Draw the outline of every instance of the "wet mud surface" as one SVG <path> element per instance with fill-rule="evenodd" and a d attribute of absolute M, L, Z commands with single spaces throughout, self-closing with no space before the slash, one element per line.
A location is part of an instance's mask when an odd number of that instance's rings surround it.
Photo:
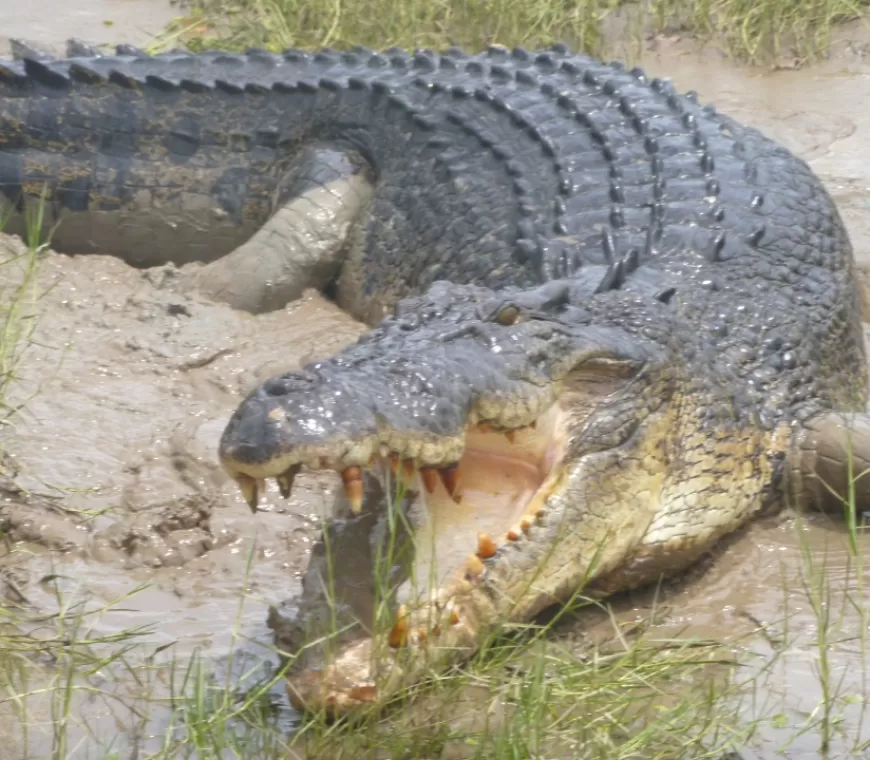
<path fill-rule="evenodd" d="M 0 553 L 0 592 L 8 600 L 48 614 L 59 607 L 55 585 L 40 582 L 56 574 L 64 591 L 104 605 L 148 584 L 116 610 L 100 615 L 95 629 L 106 635 L 140 625 L 152 626 L 146 640 L 154 647 L 172 643 L 177 658 L 200 648 L 215 659 L 227 654 L 239 630 L 250 641 L 271 644 L 266 611 L 296 594 L 323 516 L 334 513 L 340 490 L 337 475 L 304 473 L 297 478 L 292 499 L 283 501 L 271 483 L 260 513 L 254 516 L 216 464 L 216 443 L 230 414 L 250 387 L 272 375 L 334 353 L 365 330 L 316 292 L 279 311 L 257 317 L 180 293 L 175 268 L 133 269 L 112 256 L 66 256 L 48 252 L 39 271 L 37 323 L 8 400 L 24 409 L 1 431 L 0 525 L 9 541 Z M 778 757 L 783 742 L 816 711 L 821 695 L 817 673 L 816 624 L 804 586 L 801 542 L 826 559 L 829 582 L 849 590 L 845 536 L 840 526 L 819 516 L 799 532 L 791 518 L 761 520 L 722 550 L 705 571 L 665 592 L 670 613 L 661 630 L 715 637 L 746 633 L 746 653 L 763 663 L 788 639 L 788 648 L 757 687 L 759 698 L 774 702 L 784 717 L 782 732 L 766 730 L 757 748 L 744 751 L 745 759 Z M 804 69 L 772 72 L 741 68 L 714 50 L 678 39 L 657 39 L 640 61 L 653 74 L 671 76 L 681 90 L 697 89 L 701 99 L 777 138 L 811 163 L 835 197 L 850 231 L 861 271 L 870 271 L 870 163 L 870 67 L 864 56 L 870 36 L 858 25 L 844 28 L 831 60 Z M 865 690 L 857 645 L 836 647 L 832 653 L 833 673 L 845 694 L 855 694 L 854 715 L 846 709 L 845 723 L 857 727 Z M 810 731 L 785 750 L 788 758 L 818 757 L 818 736 Z M 642 615 L 653 602 L 648 594 L 621 601 L 622 616 Z M 65 28 L 43 33 L 36 24 L 20 36 L 58 42 L 70 34 Z M 19 240 L 0 236 L 0 260 L 9 261 L 24 250 Z M 108 708 L 94 708 L 116 732 L 126 730 Z M 10 735 L 11 715 L 0 708 L 0 735 Z M 852 743 L 841 743 L 829 757 L 853 757 Z M 20 259 L 2 270 L 5 283 L 18 277 Z M 787 633 L 781 623 L 785 600 L 792 614 Z M 126 38 L 137 43 L 143 35 L 131 32 Z M 125 39 L 115 27 L 111 40 Z M 287 726 L 295 719 L 285 708 Z"/>
<path fill-rule="evenodd" d="M 93 45 L 115 44 L 121 42 L 144 45 L 175 17 L 183 14 L 178 5 L 167 0 L 77 0 L 73 3 L 56 0 L 42 0 L 25 4 L 17 0 L 0 0 L 0 16 L 3 20 L 0 30 L 0 55 L 7 55 L 7 40 L 17 38 L 39 43 L 46 48 L 57 51 L 63 50 L 66 40 L 72 37 L 81 39 Z"/>
<path fill-rule="evenodd" d="M 173 268 L 138 271 L 111 257 L 47 255 L 40 272 L 38 322 L 8 402 L 27 404 L 4 439 L 4 466 L 31 503 L 20 504 L 13 493 L 2 508 L 7 532 L 14 540 L 32 540 L 81 560 L 80 577 L 89 561 L 165 581 L 174 598 L 205 592 L 213 604 L 222 596 L 213 585 L 216 577 L 233 576 L 240 581 L 247 558 L 239 556 L 242 539 L 256 539 L 268 564 L 256 563 L 252 583 L 273 587 L 288 583 L 300 562 L 299 547 L 311 521 L 329 509 L 335 483 L 329 475 L 306 474 L 287 503 L 270 491 L 259 515 L 254 516 L 218 466 L 214 454 L 220 434 L 242 393 L 271 375 L 332 353 L 360 334 L 363 329 L 314 293 L 280 312 L 258 317 L 172 293 Z M 7 255 L 24 251 L 18 240 L 4 239 Z M 47 510 L 43 524 L 25 515 Z M 269 566 L 269 577 L 258 577 Z M 211 636 L 212 625 L 201 632 Z"/>

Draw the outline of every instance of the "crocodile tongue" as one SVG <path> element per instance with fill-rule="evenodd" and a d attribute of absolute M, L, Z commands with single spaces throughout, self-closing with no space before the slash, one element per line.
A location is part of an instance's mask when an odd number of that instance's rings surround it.
<path fill-rule="evenodd" d="M 452 499 L 446 487 L 439 486 L 431 493 L 421 492 L 423 518 L 415 531 L 415 562 L 409 582 L 399 589 L 398 601 L 405 602 L 427 590 L 429 586 L 442 584 L 468 557 L 469 549 L 477 544 L 479 535 L 501 537 L 521 521 L 524 508 L 531 500 L 546 476 L 549 465 L 546 446 L 541 431 L 528 429 L 515 432 L 510 441 L 503 433 L 474 431 L 468 435 L 466 449 L 458 468 L 459 493 Z"/>

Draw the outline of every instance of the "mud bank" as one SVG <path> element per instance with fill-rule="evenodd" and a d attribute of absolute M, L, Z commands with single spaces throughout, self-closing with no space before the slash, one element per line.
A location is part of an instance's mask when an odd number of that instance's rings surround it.
<path fill-rule="evenodd" d="M 39 0 L 39 2 L 23 3 L 18 0 L 0 0 L 0 16 L 3 20 L 0 30 L 0 56 L 6 56 L 8 39 L 17 38 L 40 43 L 43 47 L 61 52 L 68 38 L 78 38 L 94 45 L 114 44 L 120 41 L 143 45 L 162 30 L 174 17 L 182 14 L 170 0 L 78 0 L 74 3 L 57 0 Z"/>
<path fill-rule="evenodd" d="M 333 510 L 339 485 L 335 475 L 302 473 L 288 502 L 281 500 L 271 483 L 260 513 L 254 516 L 217 466 L 215 451 L 224 424 L 246 391 L 269 376 L 336 352 L 364 330 L 317 293 L 267 315 L 254 316 L 178 292 L 175 268 L 133 269 L 112 256 L 66 256 L 47 252 L 40 267 L 36 326 L 8 400 L 23 407 L 11 426 L 0 428 L 5 478 L 0 482 L 0 522 L 12 548 L 0 554 L 0 576 L 7 581 L 4 593 L 22 597 L 31 611 L 50 613 L 59 607 L 55 585 L 42 582 L 48 576 L 61 576 L 64 591 L 103 605 L 148 584 L 119 608 L 101 615 L 95 629 L 105 634 L 149 624 L 147 640 L 153 648 L 172 643 L 179 658 L 201 646 L 215 659 L 229 651 L 234 631 L 267 645 L 266 608 L 296 593 L 322 518 Z M 658 39 L 641 61 L 654 74 L 671 76 L 681 90 L 696 89 L 702 99 L 774 136 L 810 162 L 839 203 L 862 267 L 870 268 L 870 112 L 859 104 L 870 102 L 870 65 L 864 63 L 862 29 L 844 28 L 844 41 L 829 62 L 805 70 L 762 72 L 731 65 L 718 53 L 678 39 Z M 781 616 L 786 579 L 798 640 L 758 687 L 762 696 L 782 701 L 782 735 L 771 729 L 743 758 L 771 758 L 822 698 L 815 673 L 814 620 L 803 592 L 799 541 L 788 518 L 756 524 L 722 553 L 705 574 L 669 592 L 673 612 L 663 629 L 713 637 L 752 631 Z M 844 574 L 848 561 L 842 532 L 819 518 L 805 530 L 807 545 L 827 554 L 829 575 Z M 835 675 L 857 699 L 842 719 L 856 732 L 864 693 L 857 652 L 842 646 L 833 652 Z M 136 746 L 134 731 L 111 710 L 93 707 L 95 723 L 126 737 L 120 746 Z M 4 25 L 4 33 L 56 42 L 70 35 L 68 28 L 52 21 L 61 37 L 20 20 L 22 31 Z M 767 631 L 748 639 L 747 651 L 763 661 L 775 647 L 776 636 Z M 788 758 L 818 757 L 818 738 L 811 731 L 789 747 Z M 30 757 L 48 757 L 51 729 L 49 720 L 31 737 Z M 649 595 L 623 602 L 623 616 L 642 615 L 653 603 Z M 0 237 L 0 260 L 11 260 L 24 251 L 20 241 Z M 15 717 L 0 707 L 0 736 L 16 741 Z M 129 34 L 116 26 L 106 38 L 141 40 L 135 16 L 128 16 Z M 828 757 L 852 757 L 852 745 L 844 743 Z M 20 260 L 3 271 L 14 282 Z M 143 0 L 135 7 L 165 7 Z M 24 757 L 18 744 L 9 759 Z"/>
<path fill-rule="evenodd" d="M 176 643 L 180 655 L 201 646 L 216 654 L 227 651 L 237 619 L 240 598 L 247 597 L 244 621 L 246 632 L 268 644 L 267 607 L 296 593 L 320 519 L 331 511 L 338 482 L 327 474 L 302 477 L 287 503 L 271 491 L 255 517 L 217 466 L 215 452 L 220 432 L 245 390 L 268 376 L 335 352 L 363 329 L 314 292 L 284 310 L 257 317 L 173 293 L 174 269 L 136 270 L 109 256 L 69 257 L 48 252 L 40 266 L 37 322 L 7 402 L 27 406 L 0 435 L 5 478 L 0 483 L 0 527 L 15 549 L 0 551 L 0 574 L 13 579 L 30 610 L 57 611 L 56 586 L 39 581 L 58 573 L 65 593 L 99 607 L 148 583 L 122 611 L 102 614 L 96 628 L 105 636 L 144 624 L 154 626 L 154 645 Z M 0 260 L 9 261 L 26 250 L 18 239 L 0 238 Z M 23 257 L 3 268 L 12 283 Z"/>

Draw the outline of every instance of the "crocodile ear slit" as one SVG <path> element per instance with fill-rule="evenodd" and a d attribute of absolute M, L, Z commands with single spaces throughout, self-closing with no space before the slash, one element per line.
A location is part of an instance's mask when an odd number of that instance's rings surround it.
<path fill-rule="evenodd" d="M 810 419 L 796 434 L 787 455 L 786 470 L 786 494 L 789 504 L 798 508 L 808 508 L 842 514 L 853 495 L 856 511 L 860 512 L 865 507 L 870 510 L 870 413 L 836 413 L 832 412 Z"/>

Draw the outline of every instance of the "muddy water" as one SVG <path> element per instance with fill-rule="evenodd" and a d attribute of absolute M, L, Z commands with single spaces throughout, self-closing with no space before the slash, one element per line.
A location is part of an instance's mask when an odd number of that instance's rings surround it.
<path fill-rule="evenodd" d="M 329 475 L 302 474 L 288 503 L 270 491 L 260 514 L 254 517 L 215 465 L 214 450 L 223 425 L 245 391 L 268 376 L 334 352 L 363 332 L 361 327 L 315 293 L 279 312 L 256 317 L 175 293 L 174 269 L 134 270 L 111 256 L 69 257 L 48 253 L 40 274 L 40 315 L 10 400 L 27 404 L 13 427 L 0 430 L 15 484 L 29 492 L 0 491 L 4 520 L 18 546 L 0 560 L 0 570 L 37 612 L 57 609 L 55 586 L 98 607 L 147 584 L 147 588 L 97 619 L 94 630 L 105 635 L 139 625 L 152 626 L 147 639 L 154 647 L 174 642 L 173 655 L 183 657 L 199 647 L 218 660 L 233 644 L 233 630 L 267 645 L 266 608 L 296 593 L 321 518 L 335 507 L 337 480 Z M 745 713 L 750 719 L 763 701 L 767 712 L 780 715 L 780 729 L 766 728 L 744 758 L 774 758 L 803 723 L 817 719 L 821 691 L 813 642 L 818 633 L 803 582 L 802 543 L 827 562 L 827 578 L 837 591 L 855 591 L 841 530 L 820 518 L 800 530 L 789 518 L 760 522 L 728 546 L 705 573 L 666 592 L 671 614 L 662 631 L 680 630 L 689 635 L 747 634 L 743 653 L 754 668 L 774 659 Z M 642 63 L 651 72 L 672 77 L 681 90 L 696 89 L 704 100 L 779 139 L 809 161 L 837 199 L 853 239 L 858 260 L 870 270 L 870 165 L 870 65 L 864 63 L 866 33 L 858 26 L 845 28 L 832 60 L 800 70 L 774 72 L 744 69 L 727 62 L 718 52 L 676 39 L 656 39 L 643 54 Z M 857 735 L 865 692 L 860 646 L 846 640 L 832 648 L 832 679 L 847 699 L 837 708 L 846 737 Z M 82 703 L 81 710 L 122 744 L 135 741 L 131 725 L 111 707 Z M 57 42 L 68 34 L 69 17 L 48 31 L 35 24 L 3 33 Z M 819 757 L 819 730 L 811 728 L 785 750 L 786 757 Z M 49 724 L 32 729 L 29 757 L 47 757 L 51 732 Z M 142 8 L 168 10 L 162 3 L 129 3 L 132 41 L 138 41 Z M 835 738 L 828 757 L 862 756 L 850 742 Z M 649 596 L 623 602 L 623 616 L 641 613 L 650 605 Z M 0 709 L 0 734 L 15 739 L 14 717 Z M 839 636 L 856 635 L 858 616 L 847 613 Z M 6 238 L 0 257 L 9 258 L 21 245 Z M 47 705 L 36 702 L 34 717 L 48 717 Z M 62 576 L 56 584 L 39 582 L 51 573 Z M 14 744 L 11 759 L 25 756 L 22 747 Z M 74 32 L 86 38 L 93 25 Z M 111 6 L 102 4 L 90 22 Z M 240 592 L 247 600 L 239 613 Z M 790 616 L 784 625 L 784 601 Z"/>

